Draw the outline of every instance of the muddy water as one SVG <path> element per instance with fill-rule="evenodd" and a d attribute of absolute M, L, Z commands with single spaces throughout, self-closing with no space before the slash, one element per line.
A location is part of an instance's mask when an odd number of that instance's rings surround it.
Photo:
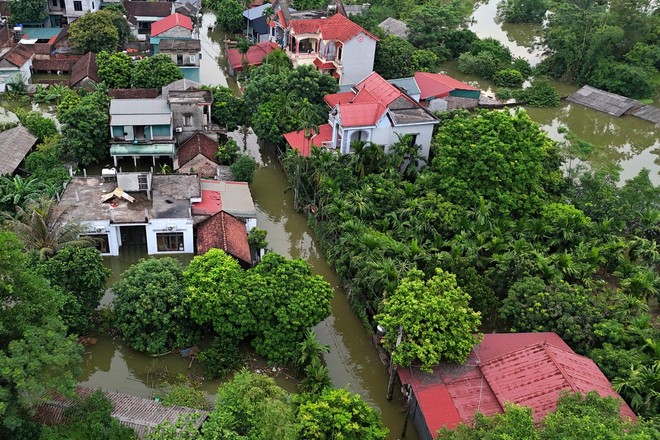
<path fill-rule="evenodd" d="M 286 180 L 277 160 L 270 149 L 260 146 L 253 132 L 230 134 L 259 164 L 251 189 L 258 213 L 258 226 L 268 232 L 267 239 L 271 250 L 290 258 L 302 258 L 309 262 L 314 273 L 322 275 L 333 287 L 332 316 L 314 328 L 321 342 L 330 345 L 332 351 L 324 357 L 336 387 L 346 387 L 360 394 L 381 412 L 384 421 L 391 431 L 390 439 L 399 438 L 404 416 L 402 397 L 396 392 L 393 401 L 386 401 L 387 375 L 365 329 L 351 309 L 344 292 L 339 288 L 339 281 L 323 257 L 304 216 L 295 212 L 291 194 L 285 192 Z M 203 373 L 196 363 L 188 370 L 188 361 L 171 354 L 159 357 L 150 357 L 125 347 L 118 338 L 104 336 L 99 338 L 97 344 L 86 349 L 81 382 L 86 386 L 114 389 L 131 394 L 149 397 L 154 395 L 160 382 L 181 373 L 194 380 L 202 378 Z M 220 68 L 210 62 L 211 55 L 223 49 L 219 43 L 225 37 L 218 32 L 208 32 L 206 24 L 215 20 L 212 14 L 204 14 L 201 32 L 203 55 L 200 75 L 203 83 L 223 85 L 236 89 L 235 83 L 228 81 Z M 116 281 L 123 270 L 145 255 L 140 251 L 122 252 L 122 257 L 105 259 L 113 273 L 108 285 Z M 291 391 L 295 391 L 295 383 L 282 372 L 275 375 L 278 384 Z M 202 381 L 202 386 L 211 400 L 221 381 Z M 254 367 L 264 369 L 263 361 L 256 359 L 246 349 L 244 353 Z M 406 438 L 418 439 L 414 426 L 409 426 Z M 105 305 L 113 299 L 110 290 L 102 300 Z M 181 262 L 186 263 L 190 260 L 183 258 Z"/>

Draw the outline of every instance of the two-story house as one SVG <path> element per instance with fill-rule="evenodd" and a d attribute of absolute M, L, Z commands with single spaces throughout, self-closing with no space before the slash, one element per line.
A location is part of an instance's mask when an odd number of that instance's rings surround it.
<path fill-rule="evenodd" d="M 199 39 L 192 39 L 193 29 L 193 23 L 190 17 L 178 13 L 174 13 L 152 24 L 151 28 L 150 41 L 155 54 L 162 53 L 167 54 L 179 68 L 185 78 L 195 81 L 199 81 L 199 71 L 201 51 L 201 45 Z"/>
<path fill-rule="evenodd" d="M 100 0 L 64 0 L 65 6 L 64 16 L 68 24 L 76 19 L 87 13 L 91 12 L 95 12 L 100 10 L 101 2 Z M 50 0 L 50 3 L 53 5 L 55 0 Z M 61 5 L 61 2 L 58 1 L 58 4 Z"/>
<path fill-rule="evenodd" d="M 308 156 L 313 146 L 321 147 L 336 151 L 341 154 L 352 154 L 352 144 L 357 140 L 385 146 L 385 153 L 389 153 L 389 147 L 398 142 L 404 135 L 410 135 L 411 145 L 419 145 L 419 157 L 428 159 L 433 129 L 438 120 L 431 113 L 402 90 L 384 79 L 378 73 L 374 72 L 347 91 L 328 95 L 324 99 L 331 109 L 327 124 L 320 126 L 318 132 L 308 139 L 302 131 L 287 133 L 285 138 L 291 147 L 297 150 L 304 156 Z"/>
<path fill-rule="evenodd" d="M 167 100 L 163 99 L 110 99 L 110 133 L 111 139 L 110 152 L 116 166 L 119 157 L 132 157 L 136 163 L 138 157 L 152 157 L 154 165 L 157 157 L 165 156 L 170 158 L 174 158 L 175 146 L 173 133 L 172 112 Z"/>
<path fill-rule="evenodd" d="M 294 67 L 301 65 L 313 65 L 323 73 L 330 74 L 337 78 L 340 85 L 355 84 L 373 71 L 373 65 L 378 38 L 355 23 L 340 13 L 324 18 L 294 19 L 285 2 L 281 2 L 274 17 L 270 22 L 271 30 L 270 39 L 283 48 L 291 60 Z"/>
<path fill-rule="evenodd" d="M 171 109 L 175 134 L 180 145 L 196 132 L 212 131 L 211 112 L 211 108 L 213 101 L 212 91 L 207 90 L 194 89 L 192 90 L 169 90 L 167 100 Z"/>
<path fill-rule="evenodd" d="M 132 1 L 126 0 L 123 4 L 127 12 L 127 18 L 129 22 L 133 27 L 133 34 L 140 40 L 145 40 L 151 33 L 151 28 L 152 24 L 172 14 L 174 10 L 173 3 L 166 1 Z"/>

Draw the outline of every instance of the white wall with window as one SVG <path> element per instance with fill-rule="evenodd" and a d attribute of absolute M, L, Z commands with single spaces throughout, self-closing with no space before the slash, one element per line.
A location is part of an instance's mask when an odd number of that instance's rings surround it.
<path fill-rule="evenodd" d="M 80 235 L 89 236 L 95 239 L 95 247 L 100 251 L 102 255 L 115 256 L 119 256 L 119 249 L 121 245 L 121 240 L 118 226 L 110 225 L 110 221 L 98 221 L 94 222 L 88 223 L 89 228 L 87 233 Z"/>
<path fill-rule="evenodd" d="M 170 253 L 194 253 L 193 232 L 193 224 L 192 219 L 182 219 L 152 219 L 146 226 L 147 249 L 148 255 Z"/>
<path fill-rule="evenodd" d="M 75 19 L 89 12 L 97 12 L 100 8 L 100 0 L 64 0 L 66 10 L 65 15 L 71 23 Z"/>

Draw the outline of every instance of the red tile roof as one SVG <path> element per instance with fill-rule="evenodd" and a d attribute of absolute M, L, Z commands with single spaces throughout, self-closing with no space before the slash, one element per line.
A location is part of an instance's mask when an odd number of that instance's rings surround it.
<path fill-rule="evenodd" d="M 394 101 L 402 97 L 411 103 L 415 105 L 414 101 L 403 92 L 391 84 L 375 72 L 371 74 L 353 87 L 353 91 L 333 94 L 324 96 L 325 102 L 332 107 L 339 105 L 339 111 L 342 127 L 373 126 L 380 120 L 387 109 Z"/>
<path fill-rule="evenodd" d="M 249 66 L 258 66 L 262 64 L 265 57 L 271 52 L 279 48 L 279 46 L 273 42 L 267 41 L 256 44 L 250 47 L 245 55 Z M 243 56 L 237 48 L 227 50 L 227 57 L 229 65 L 236 71 L 241 71 L 243 66 L 242 64 Z"/>
<path fill-rule="evenodd" d="M 179 167 L 183 168 L 187 163 L 200 154 L 212 162 L 216 163 L 216 158 L 215 156 L 218 150 L 218 143 L 202 133 L 197 132 L 190 138 L 181 145 L 178 151 L 178 159 Z"/>
<path fill-rule="evenodd" d="M 156 22 L 151 25 L 151 36 L 154 37 L 162 33 L 178 26 L 182 27 L 191 31 L 193 28 L 191 19 L 187 16 L 178 13 L 174 13 Z"/>
<path fill-rule="evenodd" d="M 35 54 L 27 45 L 21 44 L 17 44 L 12 48 L 0 58 L 5 60 L 17 67 L 21 67 Z"/>
<path fill-rule="evenodd" d="M 251 264 L 251 254 L 247 238 L 247 233 L 245 223 L 233 216 L 223 211 L 220 211 L 197 226 L 197 253 L 202 256 L 212 248 L 222 249 L 230 255 L 246 263 Z"/>
<path fill-rule="evenodd" d="M 461 422 L 470 423 L 477 411 L 489 415 L 503 412 L 504 402 L 511 402 L 533 408 L 534 421 L 538 422 L 555 409 L 559 394 L 565 390 L 584 393 L 594 390 L 602 396 L 619 397 L 595 363 L 588 358 L 575 354 L 556 333 L 514 333 L 509 334 L 486 334 L 483 341 L 475 347 L 464 365 L 438 365 L 432 374 L 422 372 L 416 368 L 398 369 L 399 377 L 402 383 L 411 385 L 432 436 L 443 426 L 453 429 Z M 635 415 L 626 403 L 621 403 L 621 414 L 635 420 Z"/>
<path fill-rule="evenodd" d="M 336 14 L 329 18 L 301 20 L 292 20 L 290 24 L 295 34 L 313 34 L 320 33 L 324 40 L 335 40 L 343 42 L 347 42 L 361 33 L 376 41 L 380 41 L 377 37 L 341 14 Z M 281 24 L 283 22 L 280 16 Z"/>
<path fill-rule="evenodd" d="M 477 91 L 478 89 L 446 75 L 434 73 L 422 72 L 415 72 L 414 78 L 421 92 L 420 99 L 421 101 L 430 97 L 435 98 L 441 98 L 449 95 L 451 91 L 458 89 L 459 90 L 464 90 Z"/>
<path fill-rule="evenodd" d="M 71 73 L 70 85 L 74 86 L 87 77 L 98 83 L 100 82 L 98 75 L 98 67 L 96 61 L 96 54 L 89 52 L 73 65 Z"/>
<path fill-rule="evenodd" d="M 331 62 L 325 62 L 318 58 L 315 58 L 313 62 L 314 66 L 316 66 L 318 70 L 319 69 L 334 69 L 335 65 Z"/>
<path fill-rule="evenodd" d="M 319 131 L 310 140 L 306 139 L 302 130 L 283 134 L 288 143 L 293 149 L 298 150 L 302 157 L 307 157 L 310 155 L 313 146 L 321 147 L 323 142 L 328 142 L 332 140 L 332 128 L 329 123 L 319 126 Z"/>

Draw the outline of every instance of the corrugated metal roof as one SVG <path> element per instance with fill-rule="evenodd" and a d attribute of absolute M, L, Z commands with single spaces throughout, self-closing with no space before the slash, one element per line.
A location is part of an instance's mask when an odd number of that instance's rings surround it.
<path fill-rule="evenodd" d="M 171 121 L 171 114 L 128 114 L 126 115 L 112 115 L 110 121 L 110 125 L 113 126 L 154 125 L 169 125 Z"/>
<path fill-rule="evenodd" d="M 110 154 L 114 156 L 141 155 L 166 155 L 173 156 L 174 154 L 175 147 L 173 143 L 158 143 L 156 144 L 112 144 L 110 148 Z"/>
<path fill-rule="evenodd" d="M 0 175 L 6 174 L 10 175 L 14 173 L 16 169 L 37 141 L 37 137 L 33 136 L 28 130 L 21 126 L 18 126 L 0 133 L 0 157 L 3 157 L 0 161 Z"/>
<path fill-rule="evenodd" d="M 136 115 L 159 114 L 172 114 L 168 103 L 166 99 L 111 99 L 109 112 L 111 116 L 116 115 Z"/>
<path fill-rule="evenodd" d="M 405 78 L 391 79 L 387 81 L 394 85 L 403 89 L 410 95 L 420 94 L 420 90 L 417 83 L 413 77 L 409 77 Z"/>
<path fill-rule="evenodd" d="M 585 85 L 577 91 L 566 98 L 567 101 L 576 103 L 614 116 L 620 117 L 628 111 L 641 104 L 636 100 Z"/>
<path fill-rule="evenodd" d="M 460 415 L 460 421 L 470 423 L 477 411 L 488 415 L 502 412 L 505 401 L 532 407 L 535 420 L 539 421 L 555 408 L 560 393 L 565 390 L 584 393 L 595 390 L 602 396 L 619 397 L 595 363 L 589 359 L 575 354 L 559 336 L 553 333 L 513 333 L 509 334 L 487 334 L 481 343 L 475 347 L 464 365 L 454 365 L 442 364 L 434 368 L 432 373 L 425 373 L 416 368 L 402 368 L 398 370 L 400 381 L 411 385 L 416 396 L 425 396 L 420 402 L 420 408 L 435 439 L 435 430 L 444 425 L 450 428 L 456 427 L 456 414 Z M 620 414 L 635 419 L 635 415 L 626 403 L 622 402 Z M 451 406 L 456 412 L 447 410 L 446 406 Z"/>

